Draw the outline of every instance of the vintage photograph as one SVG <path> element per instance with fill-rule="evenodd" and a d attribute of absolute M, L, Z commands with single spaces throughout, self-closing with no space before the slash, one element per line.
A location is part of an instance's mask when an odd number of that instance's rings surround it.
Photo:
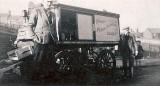
<path fill-rule="evenodd" d="M 160 86 L 160 0 L 0 0 L 0 86 Z"/>

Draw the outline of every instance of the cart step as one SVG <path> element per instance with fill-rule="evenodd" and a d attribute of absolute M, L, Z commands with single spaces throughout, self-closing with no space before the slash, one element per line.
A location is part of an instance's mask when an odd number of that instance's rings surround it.
<path fill-rule="evenodd" d="M 0 69 L 0 80 L 2 78 L 4 74 L 10 70 L 14 69 L 14 68 L 22 63 L 22 61 L 18 62 L 13 64 L 11 64 Z"/>

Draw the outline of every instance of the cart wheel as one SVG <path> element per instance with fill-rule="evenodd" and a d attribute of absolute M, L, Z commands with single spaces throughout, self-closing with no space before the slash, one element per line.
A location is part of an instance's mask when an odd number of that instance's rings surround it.
<path fill-rule="evenodd" d="M 103 50 L 103 52 L 102 50 L 98 56 L 97 61 L 97 63 L 98 69 L 103 70 L 107 70 L 105 69 L 109 70 L 107 69 L 111 70 L 115 68 L 116 66 L 116 62 L 114 54 L 110 51 L 108 50 Z"/>
<path fill-rule="evenodd" d="M 92 63 L 95 63 L 97 58 L 98 58 L 98 54 L 96 52 L 92 51 L 88 53 L 89 60 L 90 58 L 92 61 Z"/>
<path fill-rule="evenodd" d="M 72 57 L 70 53 L 68 52 L 70 51 L 63 51 L 59 53 L 56 57 L 56 62 L 58 66 L 59 67 L 57 67 L 59 72 L 66 73 L 70 72 L 72 70 L 72 66 L 71 61 L 72 63 Z"/>

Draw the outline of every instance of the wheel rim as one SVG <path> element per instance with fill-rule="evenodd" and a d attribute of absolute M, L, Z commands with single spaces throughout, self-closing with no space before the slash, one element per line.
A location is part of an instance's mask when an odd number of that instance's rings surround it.
<path fill-rule="evenodd" d="M 105 69 L 109 70 L 107 69 L 113 69 L 115 67 L 115 63 L 114 56 L 110 51 L 103 51 L 99 54 L 98 63 L 97 61 L 98 65 L 98 68 L 102 70 L 107 70 Z"/>
<path fill-rule="evenodd" d="M 56 59 L 57 60 L 59 60 L 58 69 L 59 72 L 68 72 L 72 70 L 72 63 L 71 65 L 72 59 L 71 61 L 72 58 L 70 54 L 68 53 L 70 52 L 64 51 L 66 52 L 62 52 Z"/>
<path fill-rule="evenodd" d="M 98 54 L 95 52 L 90 52 L 89 54 L 88 52 L 88 57 L 93 60 L 93 63 L 95 63 L 97 58 L 98 58 Z"/>

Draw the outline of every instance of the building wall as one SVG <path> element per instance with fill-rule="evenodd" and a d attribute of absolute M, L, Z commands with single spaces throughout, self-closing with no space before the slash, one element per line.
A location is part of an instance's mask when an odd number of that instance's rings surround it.
<path fill-rule="evenodd" d="M 144 50 L 144 57 L 151 57 L 156 58 L 160 58 L 160 45 L 155 45 L 148 43 L 142 43 L 142 46 Z"/>
<path fill-rule="evenodd" d="M 0 24 L 2 27 L 2 25 L 4 26 L 8 26 L 12 28 L 16 29 L 20 28 L 23 24 L 25 22 L 23 17 L 21 16 L 17 16 L 13 15 L 9 17 L 8 18 L 8 14 L 1 14 L 0 12 Z"/>
<path fill-rule="evenodd" d="M 160 40 L 160 34 L 158 33 L 156 33 L 152 36 L 154 36 L 153 39 L 155 39 Z"/>
<path fill-rule="evenodd" d="M 151 33 L 150 30 L 147 29 L 143 34 L 143 39 L 141 39 L 142 43 L 142 46 L 144 50 L 144 57 L 148 57 L 149 55 L 149 57 L 160 58 L 160 34 L 158 32 L 159 30 L 154 31 L 154 33 Z"/>
<path fill-rule="evenodd" d="M 147 30 L 143 33 L 143 37 L 147 39 L 153 39 L 152 33 L 148 30 Z"/>

